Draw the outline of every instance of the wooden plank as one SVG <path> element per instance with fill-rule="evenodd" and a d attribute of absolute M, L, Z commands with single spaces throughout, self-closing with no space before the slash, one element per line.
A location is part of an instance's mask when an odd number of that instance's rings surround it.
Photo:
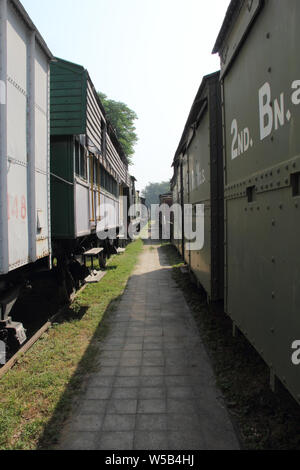
<path fill-rule="evenodd" d="M 83 256 L 97 256 L 105 250 L 102 248 L 95 248 L 93 249 L 92 249 L 84 253 Z"/>
<path fill-rule="evenodd" d="M 96 275 L 92 274 L 85 279 L 86 284 L 92 284 L 99 283 L 104 277 L 107 273 L 106 271 L 98 271 Z"/>

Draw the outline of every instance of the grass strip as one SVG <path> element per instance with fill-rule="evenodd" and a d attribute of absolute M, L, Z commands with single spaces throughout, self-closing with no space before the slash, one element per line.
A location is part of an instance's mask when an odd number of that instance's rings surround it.
<path fill-rule="evenodd" d="M 123 255 L 114 257 L 107 266 L 107 274 L 99 284 L 89 285 L 64 312 L 60 321 L 51 328 L 15 366 L 0 382 L 0 450 L 28 450 L 53 448 L 63 424 L 71 410 L 73 401 L 80 393 L 86 376 L 94 369 L 98 351 L 97 343 L 106 335 L 109 327 L 108 316 L 116 307 L 118 299 L 123 293 L 129 278 L 136 264 L 143 247 L 143 241 L 137 240 L 129 245 Z"/>

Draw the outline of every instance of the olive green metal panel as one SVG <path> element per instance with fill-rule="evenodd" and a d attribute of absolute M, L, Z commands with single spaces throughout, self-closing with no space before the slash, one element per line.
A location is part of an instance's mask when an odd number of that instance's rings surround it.
<path fill-rule="evenodd" d="M 73 137 L 69 136 L 51 136 L 51 211 L 52 233 L 52 237 L 58 239 L 67 239 L 75 237 L 74 194 L 74 171 L 73 142 Z"/>
<path fill-rule="evenodd" d="M 86 133 L 86 118 L 87 96 L 87 74 L 83 67 L 60 59 L 55 62 L 51 63 L 51 74 L 50 85 L 51 91 L 50 95 L 51 111 L 51 118 L 50 122 L 51 130 L 51 135 L 78 135 Z"/>
<path fill-rule="evenodd" d="M 188 152 L 189 156 L 190 168 L 190 202 L 194 204 L 200 201 L 209 201 L 211 188 L 210 183 L 210 144 L 209 113 L 207 107 L 206 107 L 199 126 L 196 130 Z"/>
<path fill-rule="evenodd" d="M 272 0 L 265 3 L 238 55 L 224 77 L 224 106 L 226 146 L 226 206 L 226 311 L 249 339 L 275 373 L 296 398 L 300 401 L 300 369 L 292 363 L 292 343 L 300 338 L 300 266 L 299 262 L 300 218 L 299 208 L 300 182 L 299 176 L 300 168 L 300 63 L 298 57 L 300 5 L 299 0 L 289 0 L 288 4 L 280 0 Z"/>
<path fill-rule="evenodd" d="M 210 172 L 210 145 L 209 122 L 209 114 L 207 106 L 201 118 L 199 126 L 196 130 L 188 151 L 189 159 L 189 175 L 190 181 L 189 185 L 190 191 L 189 198 L 189 202 L 193 207 L 197 204 L 202 204 L 205 206 L 204 219 L 204 246 L 202 250 L 190 251 L 189 255 L 190 266 L 196 277 L 204 288 L 210 299 L 212 294 L 211 283 L 211 214 L 210 195 L 211 189 L 210 185 L 211 181 Z"/>
<path fill-rule="evenodd" d="M 183 191 L 183 202 L 184 206 L 191 203 L 190 202 L 190 179 L 189 156 L 187 151 L 186 153 L 183 157 L 182 162 L 182 169 Z M 184 260 L 186 264 L 190 265 L 190 253 L 187 249 L 187 240 L 186 240 L 184 231 L 185 229 L 185 225 L 183 225 L 183 236 L 182 234 L 184 241 L 184 249 L 182 248 L 181 250 Z M 183 206 L 182 208 L 183 212 L 185 210 Z"/>
<path fill-rule="evenodd" d="M 208 297 L 211 301 L 223 300 L 224 288 L 224 258 L 223 253 L 224 247 L 223 242 L 224 238 L 223 229 L 224 222 L 223 177 L 222 130 L 221 107 L 221 89 L 219 81 L 219 72 L 204 78 L 193 107 L 193 111 L 195 115 L 195 122 L 192 127 L 194 132 L 189 138 L 189 145 L 187 150 L 188 166 L 187 164 L 188 177 L 185 181 L 186 194 L 184 202 L 193 205 L 194 230 L 196 226 L 196 205 L 204 205 L 204 244 L 201 250 L 186 252 L 185 257 L 196 277 L 207 293 Z"/>
<path fill-rule="evenodd" d="M 202 250 L 190 251 L 190 265 L 191 269 L 202 286 L 205 290 L 210 300 L 217 300 L 213 298 L 215 295 L 212 288 L 212 272 L 211 265 L 212 267 L 211 246 L 211 210 L 210 201 L 205 202 L 204 221 L 204 246 Z M 202 201 L 198 201 L 199 205 L 204 203 Z"/>
<path fill-rule="evenodd" d="M 287 160 L 299 154 L 300 142 L 299 126 L 300 118 L 300 84 L 299 80 L 300 62 L 295 59 L 298 55 L 298 45 L 300 9 L 300 2 L 296 0 L 289 0 L 288 5 L 280 0 L 271 0 L 266 2 L 237 58 L 225 78 L 225 118 L 226 124 L 227 182 L 239 180 L 264 169 L 272 167 L 283 160 Z"/>
<path fill-rule="evenodd" d="M 179 176 L 177 167 L 176 170 L 174 167 L 174 180 L 172 183 L 172 192 L 173 204 L 176 205 L 180 204 L 179 182 Z M 178 251 L 180 250 L 181 241 L 178 232 L 178 226 L 174 224 L 174 232 L 172 242 Z"/>

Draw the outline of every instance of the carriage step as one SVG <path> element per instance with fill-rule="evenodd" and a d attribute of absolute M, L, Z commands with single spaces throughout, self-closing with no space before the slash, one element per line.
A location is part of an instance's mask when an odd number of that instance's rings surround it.
<path fill-rule="evenodd" d="M 98 260 L 101 267 L 104 267 L 105 265 L 104 248 L 94 248 L 84 253 L 83 254 L 84 265 L 86 266 L 87 260 L 89 257 L 91 260 L 91 265 L 93 270 L 94 268 L 94 260 Z"/>
<path fill-rule="evenodd" d="M 104 271 L 97 271 L 95 272 L 94 272 L 85 279 L 85 283 L 90 284 L 92 284 L 99 283 L 103 278 L 106 274 L 108 272 Z"/>

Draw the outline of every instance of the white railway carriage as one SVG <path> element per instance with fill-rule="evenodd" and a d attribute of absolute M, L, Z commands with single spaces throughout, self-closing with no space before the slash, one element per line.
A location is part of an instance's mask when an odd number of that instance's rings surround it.
<path fill-rule="evenodd" d="M 49 66 L 52 56 L 43 39 L 18 0 L 0 0 L 0 81 L 1 98 L 0 121 L 0 307 L 0 341 L 5 340 L 7 335 L 13 334 L 22 345 L 26 338 L 22 325 L 13 323 L 9 317 L 11 309 L 18 296 L 19 291 L 28 269 L 39 267 L 43 264 L 49 266 L 51 246 L 50 237 L 50 179 L 49 134 Z"/>

